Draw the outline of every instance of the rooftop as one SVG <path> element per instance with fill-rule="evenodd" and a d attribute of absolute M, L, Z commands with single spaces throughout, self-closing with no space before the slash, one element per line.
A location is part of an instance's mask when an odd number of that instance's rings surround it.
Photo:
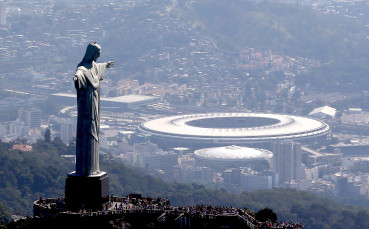
<path fill-rule="evenodd" d="M 161 118 L 142 123 L 139 127 L 141 131 L 155 135 L 183 138 L 183 137 L 206 138 L 233 138 L 255 140 L 273 140 L 319 136 L 328 133 L 330 129 L 328 125 L 317 120 L 298 116 L 272 114 L 242 113 L 209 113 L 205 114 L 196 114 L 173 116 Z"/>
<path fill-rule="evenodd" d="M 271 158 L 273 156 L 272 152 L 265 150 L 245 147 L 235 146 L 237 145 L 232 145 L 230 146 L 218 147 L 201 149 L 194 152 L 194 156 L 198 158 L 214 160 L 241 161 L 249 161 L 267 159 Z"/>

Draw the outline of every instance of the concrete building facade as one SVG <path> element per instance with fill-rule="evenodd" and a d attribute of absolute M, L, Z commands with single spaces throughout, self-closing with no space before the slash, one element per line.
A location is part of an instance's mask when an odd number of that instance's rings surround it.
<path fill-rule="evenodd" d="M 29 126 L 30 129 L 35 128 L 39 129 L 41 126 L 41 110 L 35 107 L 30 107 L 32 108 L 23 108 L 19 109 L 18 114 L 18 118 L 20 122 L 24 122 L 25 124 L 25 125 Z"/>
<path fill-rule="evenodd" d="M 300 143 L 286 142 L 274 142 L 272 146 L 273 157 L 272 164 L 272 168 L 275 172 L 279 174 L 280 183 L 287 182 L 292 180 L 296 180 L 304 178 L 303 172 L 302 161 L 302 152 Z"/>

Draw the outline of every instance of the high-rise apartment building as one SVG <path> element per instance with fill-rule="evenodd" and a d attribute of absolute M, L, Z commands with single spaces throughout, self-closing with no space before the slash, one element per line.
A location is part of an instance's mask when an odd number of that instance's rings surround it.
<path fill-rule="evenodd" d="M 240 180 L 240 187 L 243 189 L 241 190 L 252 191 L 266 189 L 272 189 L 273 187 L 273 176 L 265 176 L 254 171 L 252 172 L 245 172 L 241 173 Z"/>
<path fill-rule="evenodd" d="M 25 136 L 29 135 L 29 128 L 24 122 L 16 121 L 11 121 L 9 127 L 9 135 L 12 136 L 27 137 Z"/>
<path fill-rule="evenodd" d="M 148 153 L 155 153 L 159 150 L 157 145 L 149 142 L 145 142 L 147 143 L 134 144 L 134 153 L 139 153 L 143 154 Z"/>
<path fill-rule="evenodd" d="M 250 168 L 245 167 L 243 168 L 235 168 L 224 171 L 223 175 L 224 183 L 232 184 L 238 186 L 243 191 L 251 191 L 265 189 L 271 189 L 279 185 L 279 175 L 274 172 L 269 170 L 259 171 L 260 172 L 254 171 Z"/>
<path fill-rule="evenodd" d="M 279 179 L 280 183 L 287 182 L 287 181 L 296 180 L 304 178 L 303 172 L 302 161 L 302 152 L 300 143 L 286 142 L 274 142 L 272 151 L 273 153 L 272 168 L 275 172 L 279 174 Z"/>
<path fill-rule="evenodd" d="M 25 125 L 29 126 L 30 129 L 35 128 L 39 129 L 41 126 L 41 110 L 35 107 L 30 107 L 32 108 L 23 108 L 19 109 L 18 114 L 18 118 L 20 122 L 24 122 L 25 124 Z"/>
<path fill-rule="evenodd" d="M 178 154 L 172 152 L 168 152 L 159 150 L 157 145 L 149 142 L 145 143 L 135 144 L 134 145 L 133 163 L 137 165 L 147 169 L 162 170 L 168 174 L 172 174 L 174 166 L 178 165 Z"/>
<path fill-rule="evenodd" d="M 214 170 L 210 168 L 206 167 L 201 167 L 189 165 L 179 165 L 175 167 L 173 175 L 174 175 L 174 180 L 178 182 L 185 183 L 203 183 L 201 184 L 213 183 L 214 174 Z"/>
<path fill-rule="evenodd" d="M 0 4 L 0 24 L 2 25 L 6 25 L 7 21 L 6 20 L 7 17 L 6 12 L 6 7 L 2 4 Z"/>
<path fill-rule="evenodd" d="M 76 134 L 76 120 L 70 119 L 63 119 L 62 121 L 61 119 L 60 125 L 61 129 L 60 133 L 61 139 L 64 143 L 69 144 L 70 142 Z"/>

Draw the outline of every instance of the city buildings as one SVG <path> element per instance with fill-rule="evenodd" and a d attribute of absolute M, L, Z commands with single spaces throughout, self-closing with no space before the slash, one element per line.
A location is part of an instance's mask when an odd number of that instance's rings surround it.
<path fill-rule="evenodd" d="M 260 190 L 265 189 L 271 189 L 279 186 L 279 175 L 271 171 L 267 171 L 257 172 L 250 170 L 252 169 L 246 168 L 248 169 L 243 169 L 243 170 L 240 175 L 240 186 L 241 190 L 250 191 Z"/>
<path fill-rule="evenodd" d="M 102 100 L 102 109 L 121 107 L 113 111 L 135 108 L 129 118 L 125 117 L 120 113 L 109 116 L 104 114 L 105 121 L 115 128 L 121 127 L 121 131 L 133 131 L 141 120 L 154 120 L 142 123 L 140 127 L 144 136 L 167 148 L 164 152 L 168 152 L 174 147 L 182 147 L 186 145 L 192 148 L 242 146 L 257 143 L 257 147 L 266 147 L 268 141 L 300 140 L 305 144 L 318 142 L 331 132 L 326 124 L 315 119 L 317 126 L 312 126 L 309 119 L 307 127 L 317 127 L 318 131 L 300 128 L 300 121 L 295 114 L 301 115 L 297 106 L 288 112 L 289 99 L 299 87 L 294 84 L 294 77 L 300 71 L 318 67 L 321 62 L 298 56 L 291 57 L 271 50 L 259 50 L 255 48 L 244 48 L 231 54 L 231 58 L 212 40 L 200 33 L 198 28 L 189 26 L 183 21 L 171 18 L 163 7 L 153 7 L 153 9 L 134 31 L 139 31 L 145 36 L 176 40 L 180 35 L 186 42 L 170 46 L 160 38 L 161 48 L 150 48 L 141 53 L 137 52 L 137 58 L 126 59 L 124 65 L 117 65 L 107 81 L 102 81 L 101 91 L 104 96 L 116 96 L 114 100 L 106 101 Z M 4 67 L 0 77 L 10 84 L 3 84 L 4 90 L 15 95 L 21 94 L 23 98 L 5 97 L 0 101 L 0 111 L 6 111 L 45 102 L 45 98 L 37 98 L 33 95 L 54 94 L 58 92 L 74 94 L 71 76 L 75 63 L 71 63 L 70 52 L 83 48 L 91 40 L 104 38 L 106 34 L 110 35 L 107 26 L 121 24 L 130 27 L 137 24 L 123 24 L 130 19 L 135 6 L 142 7 L 139 1 L 112 1 L 108 4 L 97 1 L 89 2 L 90 10 L 86 13 L 84 4 L 77 1 L 68 1 L 67 7 L 55 9 L 54 0 L 43 4 L 30 2 L 26 5 L 1 7 L 0 24 L 3 24 L 0 59 Z M 335 184 L 337 180 L 325 178 L 340 170 L 342 156 L 337 150 L 346 155 L 359 154 L 358 145 L 334 145 L 330 155 L 325 152 L 329 147 L 316 148 L 322 155 L 305 152 L 314 166 L 306 171 L 308 180 L 318 184 L 321 180 Z M 139 146 L 143 149 L 135 151 L 135 162 L 139 166 L 160 171 L 176 163 L 160 164 L 162 160 L 171 161 L 172 154 L 160 153 L 159 147 L 149 146 Z M 349 109 L 347 114 L 342 110 L 337 109 L 337 115 L 344 114 L 341 118 L 342 123 L 335 123 L 335 129 L 341 131 L 367 133 L 369 116 L 360 109 Z M 322 12 L 346 15 L 357 20 L 365 16 L 365 1 L 318 1 L 303 1 L 325 3 Z M 213 181 L 216 175 L 207 161 L 201 165 L 183 163 L 178 165 L 179 179 L 185 182 L 199 181 L 207 183 Z M 3 123 L 2 135 L 9 137 L 7 129 L 12 136 L 9 140 L 30 136 L 30 115 L 22 114 L 22 120 Z M 65 143 L 69 143 L 74 132 L 68 119 L 54 123 L 45 117 L 45 125 L 51 125 L 52 133 L 60 132 L 60 136 Z M 253 71 L 268 72 L 279 71 L 283 78 L 274 89 L 259 88 L 263 83 Z M 252 126 L 245 126 L 246 120 L 239 116 L 229 113 L 251 113 L 256 111 L 265 112 L 266 116 L 255 117 L 257 122 L 263 120 L 263 126 L 254 121 Z M 101 145 L 114 152 L 123 153 L 108 143 L 109 139 L 120 141 L 123 137 L 105 133 L 101 138 Z M 313 94 L 315 101 L 321 98 L 326 105 L 344 99 L 347 95 L 339 91 L 337 98 L 323 92 L 327 99 L 324 101 L 321 94 Z M 244 172 L 244 189 L 250 189 L 252 184 L 247 184 L 246 180 L 261 178 L 260 171 Z M 155 123 L 157 119 L 179 114 L 178 120 L 166 120 L 172 124 Z M 95 19 L 93 15 L 101 15 L 105 20 L 99 19 L 94 29 L 86 25 Z M 368 140 L 365 145 L 360 146 L 360 154 L 366 156 L 368 149 Z M 340 142 L 354 142 L 351 136 L 339 138 Z M 294 163 L 278 154 L 282 164 Z M 19 82 L 25 81 L 30 87 L 25 88 L 23 84 L 11 84 L 13 80 Z M 142 101 L 138 95 L 155 96 L 154 100 L 148 98 Z M 287 171 L 282 171 L 285 179 L 297 179 L 296 176 L 287 176 Z M 134 65 L 139 67 L 140 73 L 135 74 L 136 69 L 125 67 Z M 274 119 L 276 124 L 264 124 L 269 118 Z M 308 96 L 307 86 L 299 92 Z M 321 118 L 325 110 L 319 108 L 317 113 Z M 211 116 L 195 116 L 206 112 L 211 112 Z M 184 114 L 190 114 L 191 118 L 183 121 Z M 228 112 L 227 116 L 219 116 L 217 112 Z M 276 110 L 285 115 L 270 115 Z M 228 166 L 237 169 L 245 164 Z M 241 170 L 237 182 L 230 182 L 240 185 Z M 128 95 L 129 100 L 125 100 L 119 95 Z M 149 7 L 153 2 L 141 1 Z M 150 103 L 150 107 L 136 108 Z M 330 110 L 327 117 L 334 117 Z M 66 71 L 66 65 L 74 66 Z M 337 120 L 329 119 L 329 125 Z M 230 126 L 218 126 L 223 122 Z M 153 82 L 144 82 L 145 77 Z M 60 30 L 60 24 L 67 29 Z M 75 105 L 75 99 L 71 98 L 72 104 Z M 28 21 L 22 20 L 23 16 L 27 17 Z M 226 180 L 226 170 L 222 176 Z M 365 30 L 361 35 L 367 37 Z M 113 53 L 112 47 L 106 47 Z M 125 69 L 134 69 L 131 73 Z M 154 123 L 156 128 L 148 126 Z M 193 149 L 185 153 L 192 154 Z M 321 183 L 317 189 L 325 186 Z M 298 2 L 292 0 L 282 2 Z M 204 127 L 204 122 L 210 125 Z"/>
<path fill-rule="evenodd" d="M 36 142 L 41 136 L 41 110 L 35 107 L 27 107 L 25 108 L 23 107 L 18 110 L 18 118 L 14 121 L 9 122 L 8 126 L 9 128 L 8 135 L 2 136 L 7 141 L 13 140 L 18 138 L 21 139 L 26 139 L 31 142 Z"/>
<path fill-rule="evenodd" d="M 262 171 L 258 172 L 246 167 L 240 168 L 234 168 L 226 170 L 223 173 L 224 184 L 231 184 L 237 187 L 241 191 L 252 191 L 264 189 L 271 189 L 279 186 L 279 175 L 273 171 L 267 170 Z"/>
<path fill-rule="evenodd" d="M 4 26 L 5 25 L 7 24 L 6 17 L 7 17 L 6 12 L 6 7 L 2 4 L 0 4 L 0 25 Z"/>
<path fill-rule="evenodd" d="M 181 164 L 183 165 L 179 165 L 174 168 L 174 180 L 177 182 L 185 183 L 190 184 L 194 183 L 207 184 L 212 184 L 214 181 L 214 170 L 208 167 L 202 166 L 195 166 L 188 164 Z"/>
<path fill-rule="evenodd" d="M 19 109 L 18 114 L 18 119 L 20 122 L 24 122 L 28 127 L 32 129 L 34 128 L 39 129 L 41 126 L 41 110 L 37 108 L 33 107 L 29 107 L 31 108 L 23 108 Z"/>
<path fill-rule="evenodd" d="M 68 118 L 70 119 L 62 119 L 60 123 L 60 137 L 63 142 L 67 144 L 69 144 L 73 138 L 74 137 L 76 136 L 76 119 L 72 119 Z"/>
<path fill-rule="evenodd" d="M 280 183 L 287 182 L 293 180 L 297 180 L 305 178 L 302 163 L 302 152 L 300 143 L 286 142 L 274 142 L 272 151 L 273 153 L 272 168 L 275 172 L 279 174 L 279 179 Z"/>
<path fill-rule="evenodd" d="M 173 152 L 169 152 L 163 151 L 158 149 L 157 145 L 150 143 L 143 143 L 134 145 L 133 164 L 140 167 L 150 170 L 160 170 L 170 175 L 173 174 L 174 167 L 178 164 L 178 154 Z"/>

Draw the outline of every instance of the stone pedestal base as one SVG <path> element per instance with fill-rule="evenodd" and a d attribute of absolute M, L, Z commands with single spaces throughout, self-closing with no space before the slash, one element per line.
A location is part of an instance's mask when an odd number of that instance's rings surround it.
<path fill-rule="evenodd" d="M 108 176 L 106 172 L 102 172 L 98 175 L 90 176 L 79 176 L 74 173 L 70 173 L 66 179 L 65 196 L 65 200 L 67 209 L 73 211 L 77 211 L 85 209 L 88 210 L 102 210 L 105 203 L 109 202 L 109 180 Z"/>

